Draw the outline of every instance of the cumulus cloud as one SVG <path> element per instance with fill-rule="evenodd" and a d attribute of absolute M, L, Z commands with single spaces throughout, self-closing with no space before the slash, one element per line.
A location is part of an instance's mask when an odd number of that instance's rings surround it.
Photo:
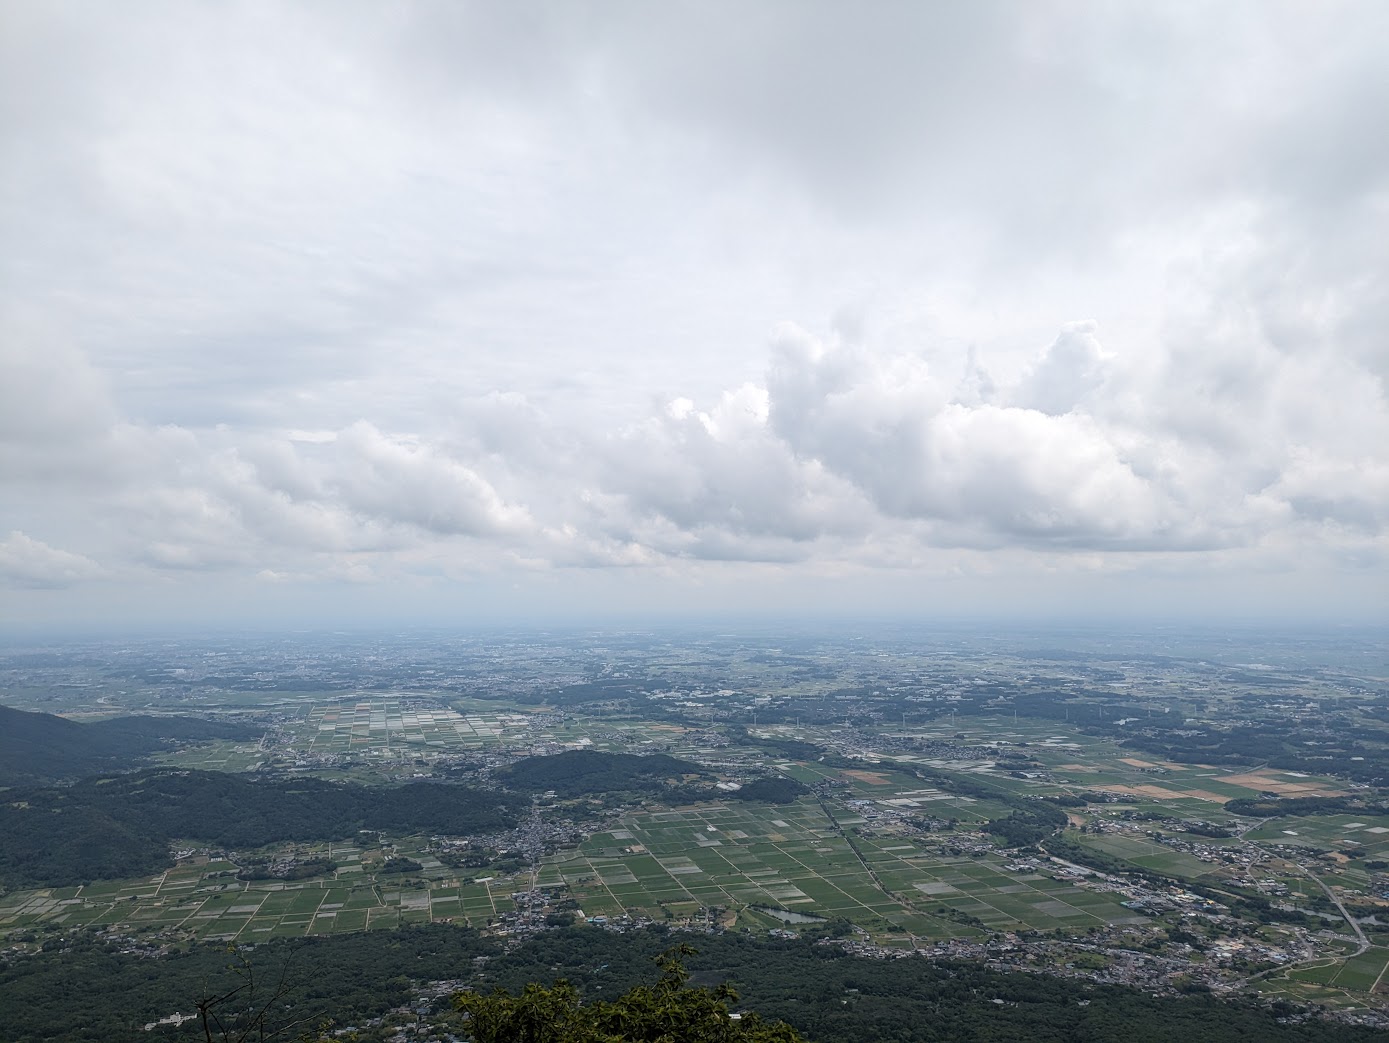
<path fill-rule="evenodd" d="M 995 402 L 983 402 L 916 355 L 886 355 L 784 326 L 775 335 L 766 383 L 727 394 L 710 413 L 682 398 L 626 435 L 607 487 L 623 489 L 628 505 L 652 512 L 684 532 L 692 545 L 704 530 L 798 539 L 840 536 L 839 552 L 901 522 L 916 524 L 915 537 L 925 545 L 1143 551 L 1179 551 L 1256 545 L 1280 519 L 1332 510 L 1382 532 L 1382 451 L 1342 437 L 1328 416 L 1297 416 L 1299 403 L 1318 411 L 1348 374 L 1316 374 L 1298 358 L 1276 361 L 1272 372 L 1231 389 L 1206 387 L 1211 368 L 1163 367 L 1155 381 L 1147 359 L 1127 369 L 1102 345 L 1094 322 L 1068 324 Z M 1229 444 L 1197 426 L 1165 424 L 1172 410 L 1203 396 L 1245 437 Z M 1349 398 L 1356 432 L 1377 431 L 1389 415 L 1383 394 L 1362 370 L 1360 394 Z M 1281 445 L 1262 438 L 1269 423 L 1285 436 Z"/>
<path fill-rule="evenodd" d="M 1239 429 L 1270 423 L 1298 439 L 1273 447 L 1254 437 L 1228 443 L 1191 423 L 1171 423 L 1173 406 L 1209 393 L 1210 367 L 1166 366 L 1138 398 L 1132 387 L 1151 367 L 1125 368 L 1091 322 L 1067 324 L 1010 383 L 996 386 L 975 352 L 963 361 L 973 383 L 915 353 L 888 353 L 784 324 L 775 331 L 764 379 L 727 390 L 706 409 L 687 397 L 672 399 L 649 415 L 606 433 L 567 426 L 516 396 L 484 396 L 454 412 L 447 435 L 392 434 L 363 419 L 339 430 L 251 433 L 114 423 L 93 441 L 120 463 L 108 499 L 118 518 L 124 554 L 155 569 L 255 569 L 269 575 L 361 575 L 373 558 L 404 570 L 506 561 L 522 567 L 647 566 L 681 560 L 883 564 L 886 547 L 903 562 L 936 548 L 1028 548 L 1048 552 L 1177 552 L 1258 546 L 1270 532 L 1332 524 L 1342 539 L 1373 545 L 1385 536 L 1389 476 L 1381 450 L 1343 437 L 1339 424 L 1294 415 L 1330 388 L 1308 390 L 1308 381 L 1346 378 L 1293 357 L 1221 397 L 1225 421 Z M 1371 379 L 1346 403 L 1361 431 L 1389 424 L 1384 396 Z"/>
<path fill-rule="evenodd" d="M 504 502 L 487 481 L 473 469 L 427 445 L 387 437 L 369 423 L 359 422 L 343 432 L 337 441 L 344 457 L 336 462 L 335 488 L 346 508 L 362 515 L 404 522 L 441 535 L 499 535 L 525 528 L 531 523 L 524 508 Z"/>
<path fill-rule="evenodd" d="M 276 4 L 199 7 L 36 5 L 0 11 L 0 132 L 7 160 L 0 196 L 0 478 L 9 552 L 93 578 L 64 553 L 124 576 L 261 576 L 279 588 L 320 578 L 378 585 L 495 573 L 697 576 L 703 563 L 821 575 L 923 569 L 1087 575 L 1186 558 L 1226 569 L 1316 566 L 1368 575 L 1387 561 L 1389 152 L 1362 115 L 1389 105 L 1383 4 L 1116 7 L 1090 4 L 851 7 L 775 0 L 757 5 L 352 8 L 342 13 Z"/>
<path fill-rule="evenodd" d="M 296 555 L 319 558 L 326 569 L 346 555 L 400 551 L 431 539 L 518 537 L 533 524 L 524 506 L 507 502 L 476 469 L 414 436 L 388 435 L 364 420 L 345 429 L 306 441 L 295 434 L 229 440 L 225 432 L 200 437 L 187 431 L 167 429 L 154 433 L 141 479 L 120 493 L 120 506 L 134 523 L 131 531 L 152 563 L 173 567 L 204 567 L 280 563 Z"/>
<path fill-rule="evenodd" d="M 1102 348 L 1095 334 L 1096 324 L 1091 321 L 1067 325 L 1034 365 L 1030 366 L 1012 397 L 1013 404 L 1054 416 L 1060 416 L 1084 406 L 1086 398 L 1101 388 L 1106 378 L 1106 370 L 1111 357 Z"/>
<path fill-rule="evenodd" d="M 85 556 L 55 548 L 16 529 L 0 542 L 0 582 L 7 586 L 37 588 L 60 588 L 101 577 L 105 572 L 98 564 Z"/>
<path fill-rule="evenodd" d="M 1087 416 L 1071 415 L 1076 379 L 1073 342 L 1081 337 L 1091 353 L 1099 354 L 1089 330 L 1069 329 L 1050 347 L 1024 383 L 1023 401 L 1045 394 L 1049 410 L 954 402 L 949 386 L 912 355 L 879 359 L 855 349 L 823 346 L 802 331 L 783 331 L 769 380 L 771 425 L 799 457 L 817 462 L 866 493 L 884 514 L 938 524 L 936 531 L 943 540 L 993 543 L 1011 540 L 1054 542 L 1099 546 L 1161 543 L 1174 520 L 1159 489 L 1135 475 L 1105 431 Z"/>
<path fill-rule="evenodd" d="M 869 519 L 850 485 L 830 474 L 815 461 L 800 461 L 768 425 L 768 392 L 762 387 L 748 385 L 726 392 L 708 412 L 684 398 L 671 401 L 661 413 L 623 431 L 603 444 L 599 476 L 605 490 L 621 494 L 631 522 L 640 525 L 644 517 L 658 518 L 685 542 L 698 557 L 713 548 L 712 556 L 757 556 L 753 549 L 732 550 L 737 539 L 803 542 L 828 534 L 863 532 Z M 660 541 L 672 545 L 669 533 Z"/>

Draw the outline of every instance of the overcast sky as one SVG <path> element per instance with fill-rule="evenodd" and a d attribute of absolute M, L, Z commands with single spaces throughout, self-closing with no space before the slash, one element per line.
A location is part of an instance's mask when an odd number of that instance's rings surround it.
<path fill-rule="evenodd" d="M 1386 620 L 1389 600 L 1389 3 L 1306 2 L 720 3 L 0 3 L 0 619 L 18 622 L 455 620 L 684 612 L 1253 617 Z"/>

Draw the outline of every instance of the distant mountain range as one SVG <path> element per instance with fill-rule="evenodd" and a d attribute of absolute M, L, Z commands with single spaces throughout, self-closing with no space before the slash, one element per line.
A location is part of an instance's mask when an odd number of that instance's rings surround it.
<path fill-rule="evenodd" d="M 259 736 L 259 729 L 185 716 L 129 716 L 82 724 L 52 714 L 24 711 L 0 706 L 0 785 L 7 786 L 63 781 L 139 765 L 147 756 L 168 747 L 171 742 L 192 742 L 208 740 L 250 740 Z"/>

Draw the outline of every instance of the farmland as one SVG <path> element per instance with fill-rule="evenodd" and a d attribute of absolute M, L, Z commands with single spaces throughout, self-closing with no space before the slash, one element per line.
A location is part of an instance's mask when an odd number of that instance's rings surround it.
<path fill-rule="evenodd" d="M 543 856 L 524 872 L 486 879 L 487 870 L 462 872 L 443 864 L 430 837 L 382 837 L 391 854 L 420 862 L 421 870 L 403 877 L 379 874 L 384 855 L 349 844 L 295 845 L 295 857 L 327 857 L 338 866 L 327 879 L 287 882 L 237 881 L 233 862 L 197 855 L 158 878 L 0 897 L 0 930 L 15 931 L 38 923 L 122 925 L 168 929 L 193 937 L 218 940 L 348 931 L 443 919 L 483 926 L 516 909 L 513 892 L 559 888 L 576 900 L 584 917 L 688 920 L 716 910 L 731 923 L 763 929 L 787 927 L 786 912 L 819 920 L 843 918 L 889 945 L 1017 930 L 1081 932 L 1103 925 L 1146 924 L 1151 918 L 1120 905 L 1123 896 L 1038 868 L 1005 868 L 1017 859 L 984 843 L 973 829 L 1010 811 L 1006 802 L 925 785 L 910 769 L 939 761 L 869 752 L 853 768 L 785 758 L 761 764 L 758 748 L 729 744 L 713 753 L 686 739 L 689 730 L 655 722 L 586 720 L 571 714 L 561 723 L 523 707 L 465 714 L 453 708 L 416 711 L 397 698 L 309 706 L 283 739 L 307 759 L 326 752 L 410 767 L 422 756 L 498 751 L 506 740 L 527 747 L 557 743 L 616 749 L 655 748 L 729 769 L 754 764 L 825 791 L 784 806 L 715 801 L 686 807 L 626 809 L 613 828 L 593 830 L 578 846 Z M 1138 798 L 1115 809 L 1221 819 L 1225 800 L 1259 793 L 1265 781 L 1197 767 L 1159 766 L 1133 758 L 1109 741 L 999 721 L 974 721 L 952 741 L 965 745 L 1023 744 L 1051 778 L 1020 780 L 994 770 L 983 757 L 950 763 L 1002 797 L 1095 788 Z M 1085 836 L 1085 844 L 1141 867 L 1188 880 L 1213 875 L 1214 866 L 1133 829 Z M 834 744 L 835 734 L 822 729 L 777 727 L 757 731 L 763 737 Z M 165 761 L 201 767 L 236 749 L 198 749 Z M 955 825 L 950 831 L 922 833 L 906 823 L 921 816 Z M 1335 841 L 1345 828 L 1314 831 L 1301 820 L 1304 842 Z M 1276 821 L 1258 828 L 1250 838 L 1286 840 Z M 1378 827 L 1361 822 L 1358 829 L 1380 847 Z M 919 730 L 909 735 L 929 744 L 946 734 Z M 1104 820 L 1107 810 L 1095 807 L 1085 817 Z M 1320 779 L 1310 785 L 1331 792 L 1335 783 Z"/>
<path fill-rule="evenodd" d="M 373 875 L 371 862 L 355 848 L 328 846 L 321 850 L 340 865 L 331 878 L 282 884 L 235 880 L 237 866 L 231 862 L 194 860 L 148 880 L 101 883 L 48 891 L 13 893 L 0 899 L 0 926 L 19 931 L 43 923 L 79 926 L 93 925 L 152 930 L 191 940 L 252 942 L 265 937 L 300 936 L 396 927 L 403 923 L 463 920 L 483 924 L 501 908 L 513 909 L 511 882 L 461 884 L 445 877 L 417 887 Z"/>
<path fill-rule="evenodd" d="M 573 750 L 673 757 L 700 773 L 670 788 L 532 794 L 529 819 L 492 836 L 452 836 L 373 828 L 356 837 L 276 843 L 249 851 L 177 840 L 174 864 L 159 875 L 0 893 L 0 938 L 23 946 L 84 926 L 170 941 L 256 941 L 449 922 L 514 936 L 569 922 L 620 930 L 648 923 L 691 929 L 835 935 L 869 947 L 974 955 L 978 946 L 1012 946 L 1010 960 L 1161 986 L 1182 978 L 1358 1009 L 1384 989 L 1389 936 L 1370 922 L 1364 951 L 1326 889 L 1367 915 L 1389 899 L 1389 819 L 1363 775 L 1380 748 L 1361 739 L 1342 756 L 1315 715 L 1339 714 L 1341 733 L 1375 736 L 1373 688 L 1326 663 L 1302 673 L 1263 648 L 1261 673 L 1196 656 L 1065 656 L 952 645 L 917 654 L 900 644 L 821 641 L 793 647 L 709 640 L 681 644 L 625 638 L 578 654 L 567 643 L 505 640 L 451 654 L 423 644 L 388 669 L 385 649 L 317 653 L 325 680 L 276 683 L 264 666 L 242 676 L 219 650 L 217 680 L 184 659 L 175 684 L 142 659 L 135 682 L 85 666 L 81 682 L 61 692 L 74 717 L 91 719 L 111 705 L 183 712 L 189 707 L 256 728 L 260 738 L 198 742 L 159 752 L 157 765 L 286 780 L 302 777 L 384 786 L 425 779 L 495 788 L 515 763 Z M 1288 713 L 1288 733 L 1321 735 L 1283 758 L 1232 758 L 1222 751 L 1224 716 L 1265 744 Z M 1252 817 L 1231 812 L 1230 802 L 1328 800 L 1327 809 Z M 1006 842 L 998 824 L 1046 810 L 1038 841 Z M 770 778 L 791 786 L 780 804 L 742 798 L 739 788 Z M 32 676 L 21 689 L 35 709 L 57 698 Z"/>

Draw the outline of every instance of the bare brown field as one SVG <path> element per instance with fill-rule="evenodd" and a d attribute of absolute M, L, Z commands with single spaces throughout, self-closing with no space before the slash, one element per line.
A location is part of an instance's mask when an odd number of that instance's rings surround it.
<path fill-rule="evenodd" d="M 1345 791 L 1314 782 L 1292 782 L 1255 772 L 1223 776 L 1218 780 L 1223 783 L 1240 786 L 1251 789 L 1270 792 L 1286 796 L 1342 796 Z"/>
<path fill-rule="evenodd" d="M 1223 804 L 1232 799 L 1229 795 L 1224 795 L 1198 789 L 1184 791 L 1185 795 L 1218 803 Z"/>
<path fill-rule="evenodd" d="M 842 777 L 848 777 L 865 783 L 871 785 L 889 785 L 890 781 L 887 777 L 879 773 L 857 770 L 845 770 L 840 773 Z"/>

